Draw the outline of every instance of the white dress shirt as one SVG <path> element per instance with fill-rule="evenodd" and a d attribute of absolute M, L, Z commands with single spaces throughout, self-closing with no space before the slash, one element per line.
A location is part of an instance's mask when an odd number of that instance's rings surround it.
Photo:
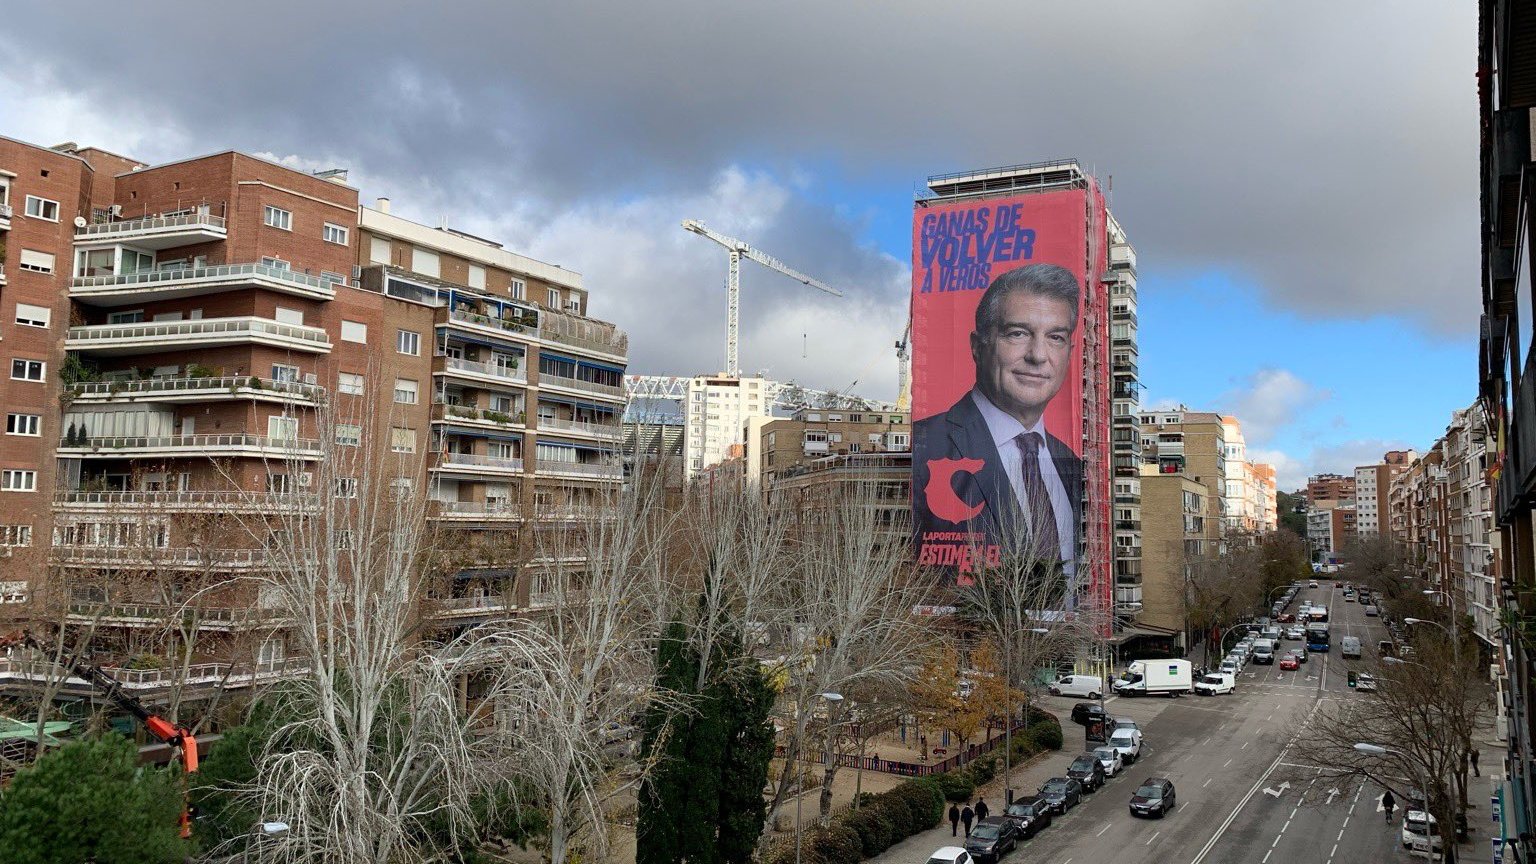
<path fill-rule="evenodd" d="M 1032 520 L 1028 498 L 1023 485 L 1022 470 L 1023 457 L 1017 437 L 1025 433 L 1040 434 L 1039 465 L 1042 480 L 1050 498 L 1060 543 L 1061 560 L 1069 563 L 1075 560 L 1077 527 L 1073 522 L 1074 508 L 1049 450 L 1048 439 L 1042 417 L 1032 426 L 1026 427 L 1017 419 L 996 407 L 979 390 L 973 389 L 971 395 L 985 421 L 1001 460 L 1001 467 L 1008 479 L 1022 512 Z"/>

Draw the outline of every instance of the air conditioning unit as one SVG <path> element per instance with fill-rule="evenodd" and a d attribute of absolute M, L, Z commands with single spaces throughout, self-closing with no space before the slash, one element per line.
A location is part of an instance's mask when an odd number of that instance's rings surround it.
<path fill-rule="evenodd" d="M 316 385 L 318 382 L 318 377 L 316 373 L 304 373 L 303 380 L 306 385 Z"/>
<path fill-rule="evenodd" d="M 361 265 L 354 265 L 352 271 L 352 278 L 355 280 L 361 279 L 363 269 Z"/>
<path fill-rule="evenodd" d="M 112 218 L 120 218 L 123 213 L 123 206 L 120 204 L 113 204 L 109 207 Z"/>
<path fill-rule="evenodd" d="M 314 477 L 313 472 L 306 471 L 298 473 L 298 488 L 310 488 L 312 485 Z"/>

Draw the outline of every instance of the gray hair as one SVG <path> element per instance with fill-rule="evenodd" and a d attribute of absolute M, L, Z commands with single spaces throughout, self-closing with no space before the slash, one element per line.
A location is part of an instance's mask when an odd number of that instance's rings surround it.
<path fill-rule="evenodd" d="M 1060 300 L 1069 303 L 1072 309 L 1072 329 L 1075 330 L 1079 318 L 1080 287 L 1077 279 L 1069 270 L 1058 265 L 1039 263 L 1010 270 L 997 277 L 986 290 L 975 311 L 975 327 L 978 334 L 984 336 L 996 330 L 1001 324 L 1003 302 L 1009 294 L 1018 291 Z"/>

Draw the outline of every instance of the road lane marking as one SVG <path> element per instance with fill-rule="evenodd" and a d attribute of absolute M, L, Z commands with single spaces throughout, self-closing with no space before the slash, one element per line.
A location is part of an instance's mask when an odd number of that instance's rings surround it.
<path fill-rule="evenodd" d="M 1209 744 L 1210 738 L 1208 737 L 1202 741 L 1200 746 L 1204 747 L 1205 746 Z"/>
<path fill-rule="evenodd" d="M 1267 851 L 1265 855 L 1261 864 L 1267 864 L 1270 857 L 1273 853 L 1273 848 L 1272 850 Z"/>
<path fill-rule="evenodd" d="M 1244 750 L 1246 749 L 1250 742 L 1245 741 L 1240 749 L 1240 750 Z"/>
<path fill-rule="evenodd" d="M 1207 787 L 1213 778 L 1207 778 L 1207 780 L 1202 784 L 1202 788 L 1203 788 Z"/>
<path fill-rule="evenodd" d="M 1095 836 L 1101 836 L 1111 827 L 1112 823 L 1107 822 L 1104 826 Z"/>
<path fill-rule="evenodd" d="M 1224 764 L 1223 768 L 1230 766 L 1233 760 L 1231 759 L 1230 759 Z"/>
<path fill-rule="evenodd" d="M 1273 720 L 1273 714 L 1271 714 L 1266 717 L 1266 722 L 1269 722 Z"/>
<path fill-rule="evenodd" d="M 1159 835 L 1160 837 L 1160 830 L 1147 840 L 1144 845 L 1151 845 L 1152 842 L 1156 840 Z"/>

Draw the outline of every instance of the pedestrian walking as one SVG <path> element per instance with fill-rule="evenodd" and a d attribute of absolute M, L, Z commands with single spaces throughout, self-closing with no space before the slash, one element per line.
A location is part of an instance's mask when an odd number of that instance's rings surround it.
<path fill-rule="evenodd" d="M 1478 768 L 1479 750 L 1474 748 L 1470 754 L 1470 759 L 1471 765 L 1474 771 L 1474 776 L 1480 777 L 1479 766 Z"/>
<path fill-rule="evenodd" d="M 1395 799 L 1390 790 L 1386 790 L 1381 799 L 1381 805 L 1385 812 L 1385 819 L 1388 824 L 1392 823 L 1393 812 L 1396 805 Z"/>
<path fill-rule="evenodd" d="M 952 837 L 958 836 L 958 828 L 961 818 L 961 812 L 958 805 L 952 804 L 948 815 L 952 825 Z"/>
<path fill-rule="evenodd" d="M 990 810 L 984 799 L 979 796 L 974 808 L 977 820 L 979 821 L 987 818 L 989 814 Z"/>
<path fill-rule="evenodd" d="M 966 806 L 962 811 L 961 816 L 961 820 L 964 826 L 964 836 L 969 838 L 972 828 L 972 824 L 975 818 L 974 812 L 970 806 Z"/>

